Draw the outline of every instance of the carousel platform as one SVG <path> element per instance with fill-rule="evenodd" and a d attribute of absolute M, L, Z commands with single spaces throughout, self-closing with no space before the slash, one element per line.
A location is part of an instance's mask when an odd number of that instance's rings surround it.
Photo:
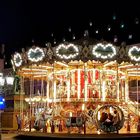
<path fill-rule="evenodd" d="M 96 139 L 94 140 L 99 139 L 97 140 L 103 139 L 107 139 L 105 140 L 109 139 L 111 140 L 112 139 L 129 139 L 133 140 L 136 139 L 140 139 L 140 133 L 128 133 L 116 134 L 112 133 L 104 134 L 85 134 L 87 135 L 81 134 L 69 134 L 59 133 L 51 134 L 36 132 L 28 132 L 20 134 L 18 136 L 14 137 L 14 139 L 19 140 L 26 140 L 37 139 L 35 140 L 40 139 L 44 140 L 49 139 Z"/>

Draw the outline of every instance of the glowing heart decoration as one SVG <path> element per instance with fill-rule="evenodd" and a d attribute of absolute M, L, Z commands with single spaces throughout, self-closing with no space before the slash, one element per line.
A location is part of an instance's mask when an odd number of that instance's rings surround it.
<path fill-rule="evenodd" d="M 109 59 L 113 58 L 116 54 L 116 50 L 115 46 L 114 46 L 111 44 L 107 44 L 105 45 L 101 43 L 98 43 L 98 44 L 94 46 L 92 50 L 92 54 L 97 58 L 105 59 Z"/>
<path fill-rule="evenodd" d="M 15 66 L 18 67 L 20 67 L 21 66 L 23 61 L 22 62 L 22 58 L 20 54 L 19 53 L 15 53 L 17 54 L 14 54 L 13 58 Z"/>
<path fill-rule="evenodd" d="M 140 61 L 140 48 L 136 46 L 134 46 L 128 50 L 128 56 L 129 56 L 131 60 L 138 61 Z"/>
<path fill-rule="evenodd" d="M 65 44 L 60 44 L 56 49 L 56 54 L 59 58 L 64 59 L 72 59 L 79 55 L 79 51 L 78 47 L 73 44 L 63 45 Z"/>
<path fill-rule="evenodd" d="M 29 49 L 28 53 L 27 51 L 28 59 L 33 62 L 38 62 L 42 60 L 43 60 L 43 59 L 45 56 L 43 49 L 42 49 L 38 47 L 34 48 Z"/>

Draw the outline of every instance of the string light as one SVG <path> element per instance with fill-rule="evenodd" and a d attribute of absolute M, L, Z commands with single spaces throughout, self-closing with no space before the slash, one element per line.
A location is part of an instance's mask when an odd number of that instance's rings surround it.
<path fill-rule="evenodd" d="M 115 43 L 119 41 L 118 40 L 117 35 L 114 36 L 114 41 Z"/>
<path fill-rule="evenodd" d="M 20 54 L 18 53 L 16 53 L 13 58 L 14 63 L 16 67 L 20 67 L 21 66 L 23 61 L 22 62 L 22 58 Z"/>
<path fill-rule="evenodd" d="M 56 54 L 59 58 L 64 59 L 72 59 L 79 55 L 79 51 L 78 47 L 73 44 L 63 45 L 65 44 L 60 44 L 56 49 Z M 61 49 L 62 50 L 66 50 L 70 49 L 71 47 L 73 50 L 73 54 L 67 54 L 69 55 L 65 54 L 60 54 Z"/>
<path fill-rule="evenodd" d="M 54 35 L 52 32 L 51 34 L 52 38 Z"/>
<path fill-rule="evenodd" d="M 138 25 L 139 23 L 139 19 L 137 18 L 135 18 L 135 24 Z"/>
<path fill-rule="evenodd" d="M 106 59 L 113 58 L 116 54 L 116 50 L 115 46 L 114 46 L 111 44 L 107 44 L 105 45 L 101 43 L 99 43 L 93 47 L 92 54 L 98 58 Z M 99 47 L 101 51 L 101 48 L 103 52 L 104 52 L 109 49 L 110 49 L 110 53 L 109 51 L 106 55 L 104 55 L 100 52 L 98 51 Z"/>
<path fill-rule="evenodd" d="M 64 37 L 63 40 L 64 43 L 66 41 Z"/>
<path fill-rule="evenodd" d="M 110 31 L 111 31 L 111 29 L 110 25 L 108 25 L 107 30 Z"/>
<path fill-rule="evenodd" d="M 71 27 L 69 27 L 68 31 L 71 32 Z"/>
<path fill-rule="evenodd" d="M 128 57 L 129 56 L 131 60 L 138 61 L 140 61 L 140 52 L 140 48 L 136 47 L 138 46 L 133 46 L 133 47 L 129 49 L 128 53 Z M 135 52 L 136 54 L 136 55 L 132 54 Z M 138 53 L 139 55 L 139 56 L 137 56 Z"/>
<path fill-rule="evenodd" d="M 97 34 L 100 32 L 97 30 L 94 32 Z"/>
<path fill-rule="evenodd" d="M 132 39 L 132 35 L 131 33 L 128 37 L 128 39 Z"/>
<path fill-rule="evenodd" d="M 73 35 L 73 40 L 75 40 L 75 35 Z"/>
<path fill-rule="evenodd" d="M 43 60 L 43 59 L 45 56 L 43 49 L 42 49 L 38 47 L 37 46 L 34 50 L 33 48 L 29 49 L 29 51 L 27 53 L 28 59 L 33 62 L 38 62 L 42 60 Z"/>
<path fill-rule="evenodd" d="M 85 30 L 84 33 L 85 38 L 87 36 L 89 36 L 89 34 L 88 30 Z"/>
<path fill-rule="evenodd" d="M 78 99 L 80 99 L 80 93 L 81 89 L 80 82 L 81 80 L 80 69 L 77 70 L 78 74 L 78 90 L 77 88 Z"/>
<path fill-rule="evenodd" d="M 54 38 L 54 44 L 56 44 L 56 40 Z"/>
<path fill-rule="evenodd" d="M 90 22 L 89 24 L 90 28 L 92 26 L 92 22 Z"/>
<path fill-rule="evenodd" d="M 116 20 L 116 15 L 114 14 L 112 18 L 114 19 L 112 20 Z"/>
<path fill-rule="evenodd" d="M 120 25 L 120 29 L 121 27 L 123 30 L 124 26 L 124 23 L 121 23 Z"/>

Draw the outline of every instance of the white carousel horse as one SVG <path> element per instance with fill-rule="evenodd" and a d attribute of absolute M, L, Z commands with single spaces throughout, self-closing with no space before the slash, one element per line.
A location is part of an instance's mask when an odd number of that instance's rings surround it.
<path fill-rule="evenodd" d="M 51 109 L 46 110 L 48 111 L 44 111 L 42 112 L 37 114 L 36 117 L 34 127 L 40 130 L 41 129 L 45 126 L 46 122 L 48 119 L 52 119 L 53 110 Z"/>

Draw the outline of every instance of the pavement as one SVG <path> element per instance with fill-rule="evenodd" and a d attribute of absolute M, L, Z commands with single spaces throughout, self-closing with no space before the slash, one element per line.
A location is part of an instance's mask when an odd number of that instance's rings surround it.
<path fill-rule="evenodd" d="M 81 139 L 79 140 L 84 139 L 91 139 L 98 140 L 103 139 L 107 140 L 110 139 L 108 140 L 114 139 L 112 140 L 117 139 L 125 139 L 129 140 L 129 139 L 133 140 L 140 139 L 140 133 L 130 133 L 116 134 L 112 133 L 104 134 L 85 134 L 87 135 L 81 134 L 74 134 L 58 133 L 52 134 L 48 133 L 36 132 L 22 132 L 18 133 L 17 132 L 13 133 L 1 134 L 1 140 L 29 140 L 33 139 L 37 140 L 38 138 L 38 140 L 42 139 L 40 140 L 53 139 Z"/>
<path fill-rule="evenodd" d="M 1 133 L 0 140 L 15 140 L 15 137 L 19 135 L 18 134 L 12 133 L 8 134 L 10 133 L 6 134 L 2 134 Z"/>
<path fill-rule="evenodd" d="M 60 133 L 50 134 L 37 132 L 29 133 L 30 132 L 26 133 L 28 132 L 25 133 L 16 135 L 14 138 L 17 140 L 24 140 L 39 139 L 43 140 L 50 139 L 59 139 L 57 138 L 62 139 L 95 139 L 93 140 L 99 139 L 97 140 L 104 139 L 108 139 L 106 140 L 111 139 L 109 140 L 114 139 L 131 139 L 131 140 L 133 139 L 137 140 L 135 139 L 140 139 L 140 133 L 133 133 L 127 134 L 129 133 L 123 134 L 116 134 L 112 133 L 104 134 L 85 134 L 87 135 L 81 134 L 68 134 Z"/>

